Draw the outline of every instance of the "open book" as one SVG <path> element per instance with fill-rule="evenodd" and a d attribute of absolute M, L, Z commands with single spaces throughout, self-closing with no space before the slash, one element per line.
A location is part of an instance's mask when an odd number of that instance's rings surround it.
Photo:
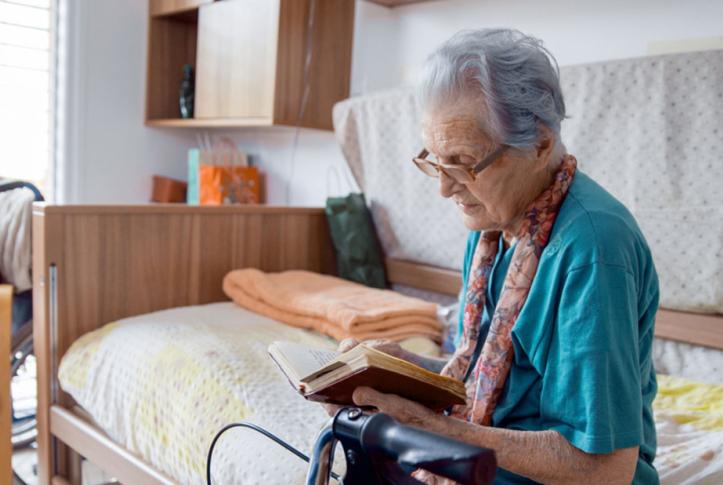
<path fill-rule="evenodd" d="M 295 343 L 278 341 L 271 344 L 268 349 L 270 355 L 295 388 L 307 399 L 315 401 L 339 404 L 353 404 L 352 395 L 355 388 L 362 386 L 370 387 L 384 393 L 392 393 L 420 403 L 435 410 L 440 410 L 454 404 L 463 404 L 466 399 L 464 384 L 460 381 L 434 373 L 406 361 L 361 344 L 344 353 L 323 349 L 310 347 Z"/>

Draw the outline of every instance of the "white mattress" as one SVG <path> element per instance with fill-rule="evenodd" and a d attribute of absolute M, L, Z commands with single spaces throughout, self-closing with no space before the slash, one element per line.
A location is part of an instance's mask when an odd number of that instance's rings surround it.
<path fill-rule="evenodd" d="M 274 340 L 292 340 L 314 345 L 335 347 L 333 340 L 310 332 L 287 326 L 240 308 L 230 302 L 173 309 L 121 320 L 81 337 L 64 356 L 59 369 L 60 384 L 114 440 L 157 469 L 180 483 L 203 484 L 207 449 L 214 434 L 226 424 L 244 419 L 265 427 L 308 454 L 315 435 L 328 418 L 319 405 L 305 401 L 292 388 L 267 355 L 267 345 Z M 723 483 L 723 387 L 692 383 L 660 375 L 660 391 L 655 407 L 659 446 L 656 462 L 663 484 L 694 483 Z M 246 430 L 231 430 L 220 442 L 214 455 L 214 483 L 273 484 L 303 483 L 306 464 L 259 435 Z M 677 354 L 672 350 L 658 349 L 664 356 L 678 355 L 676 366 L 686 362 L 687 353 Z M 707 353 L 694 356 L 696 365 L 703 365 Z"/>
<path fill-rule="evenodd" d="M 60 384 L 114 440 L 168 476 L 184 484 L 205 484 L 206 454 L 214 434 L 227 423 L 246 420 L 266 428 L 308 454 L 316 433 L 329 418 L 319 405 L 306 401 L 295 392 L 267 354 L 267 345 L 275 340 L 292 340 L 309 344 L 336 347 L 331 339 L 282 324 L 240 308 L 230 302 L 173 309 L 126 319 L 106 326 L 79 339 L 62 360 L 59 370 Z M 219 442 L 214 453 L 213 482 L 220 484 L 303 483 L 306 471 L 305 463 L 262 436 L 247 430 L 229 430 Z"/>

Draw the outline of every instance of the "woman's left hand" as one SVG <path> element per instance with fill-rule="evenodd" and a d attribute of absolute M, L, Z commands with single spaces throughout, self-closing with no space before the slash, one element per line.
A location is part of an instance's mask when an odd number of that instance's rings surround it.
<path fill-rule="evenodd" d="M 358 387 L 353 394 L 353 400 L 356 405 L 361 406 L 372 406 L 376 408 L 381 412 L 389 415 L 402 424 L 413 426 L 435 432 L 439 432 L 440 427 L 439 423 L 446 418 L 436 413 L 430 409 L 418 403 L 393 394 L 385 394 L 368 387 Z"/>
<path fill-rule="evenodd" d="M 393 394 L 385 394 L 368 387 L 358 387 L 353 394 L 353 401 L 359 406 L 374 406 L 381 412 L 389 415 L 402 424 L 424 429 L 431 432 L 440 433 L 444 428 L 444 420 L 449 419 L 414 401 L 409 400 Z M 413 474 L 415 479 L 427 485 L 450 485 L 454 482 L 420 469 Z"/>

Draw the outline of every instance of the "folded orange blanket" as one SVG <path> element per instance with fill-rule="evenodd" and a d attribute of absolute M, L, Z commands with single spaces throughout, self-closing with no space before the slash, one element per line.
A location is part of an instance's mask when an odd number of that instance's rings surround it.
<path fill-rule="evenodd" d="M 280 273 L 265 273 L 256 269 L 243 269 L 229 272 L 223 280 L 223 290 L 234 302 L 247 309 L 293 326 L 315 330 L 339 340 L 350 337 L 360 340 L 385 338 L 399 341 L 414 336 L 430 337 L 439 341 L 442 334 L 442 327 L 436 317 L 436 305 L 391 291 L 371 288 L 335 277 L 304 271 L 288 271 Z"/>

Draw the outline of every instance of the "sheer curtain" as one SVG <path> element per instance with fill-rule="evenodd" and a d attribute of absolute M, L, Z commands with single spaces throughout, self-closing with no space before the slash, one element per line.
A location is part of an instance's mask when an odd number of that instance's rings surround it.
<path fill-rule="evenodd" d="M 54 0 L 0 0 L 0 177 L 28 180 L 36 184 L 47 197 L 52 197 L 54 192 L 53 149 L 53 120 L 54 61 L 53 48 Z"/>

